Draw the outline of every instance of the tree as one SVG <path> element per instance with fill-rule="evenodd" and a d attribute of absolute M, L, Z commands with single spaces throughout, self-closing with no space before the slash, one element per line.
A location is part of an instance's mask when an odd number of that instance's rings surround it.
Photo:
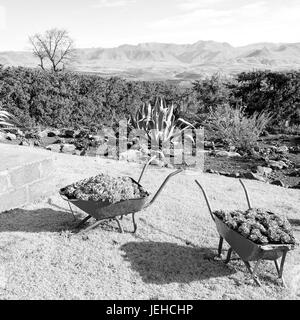
<path fill-rule="evenodd" d="M 74 48 L 74 42 L 66 30 L 62 30 L 54 28 L 54 29 L 47 30 L 44 34 L 36 34 L 28 38 L 32 46 L 33 53 L 40 61 L 39 66 L 45 71 L 47 61 L 50 64 L 51 68 L 55 73 L 56 72 L 63 70 L 68 62 L 73 58 Z"/>

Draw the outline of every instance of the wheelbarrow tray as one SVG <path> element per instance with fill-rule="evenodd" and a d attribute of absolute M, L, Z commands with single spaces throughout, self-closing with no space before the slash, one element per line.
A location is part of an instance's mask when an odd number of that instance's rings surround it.
<path fill-rule="evenodd" d="M 144 197 L 125 200 L 120 201 L 115 203 L 112 203 L 108 201 L 100 201 L 86 200 L 67 198 L 71 203 L 97 220 L 101 220 L 106 219 L 115 218 L 115 217 L 137 212 L 143 209 L 148 201 L 149 197 L 149 193 L 148 195 Z M 135 179 L 130 178 L 132 182 L 142 187 L 139 183 L 134 180 Z M 64 188 L 59 191 L 62 196 Z"/>
<path fill-rule="evenodd" d="M 231 247 L 240 257 L 244 261 L 255 261 L 263 259 L 264 260 L 276 260 L 282 256 L 284 252 L 291 250 L 293 246 L 289 244 L 273 244 L 261 245 L 257 244 L 241 235 L 236 231 L 230 228 L 214 214 L 217 230 L 221 237 L 225 239 Z"/>

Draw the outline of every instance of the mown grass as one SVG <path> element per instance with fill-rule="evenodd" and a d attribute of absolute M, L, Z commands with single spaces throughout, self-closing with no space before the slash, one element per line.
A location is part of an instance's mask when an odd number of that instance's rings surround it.
<path fill-rule="evenodd" d="M 66 203 L 56 195 L 39 203 L 0 215 L 0 256 L 3 276 L 0 291 L 0 299 L 284 299 L 300 297 L 300 254 L 298 249 L 288 254 L 285 272 L 287 286 L 285 290 L 276 279 L 276 272 L 272 263 L 264 262 L 258 271 L 263 285 L 260 288 L 254 285 L 241 261 L 235 260 L 226 265 L 216 257 L 218 237 L 214 224 L 210 217 L 202 195 L 194 182 L 195 177 L 204 185 L 211 200 L 214 209 L 246 208 L 246 201 L 238 180 L 217 176 L 190 172 L 174 177 L 153 205 L 144 211 L 137 214 L 138 228 L 136 235 L 127 232 L 120 234 L 114 221 L 106 221 L 98 228 L 89 232 L 86 237 L 79 234 L 72 235 L 71 231 L 75 223 Z M 138 177 L 141 166 L 108 160 L 79 157 L 57 154 L 56 159 L 57 169 L 55 173 L 57 188 L 79 179 L 101 172 Z M 290 190 L 253 181 L 246 181 L 253 205 L 266 207 L 273 211 L 285 213 L 292 222 L 298 239 L 300 234 L 299 221 L 300 194 L 298 190 Z M 150 169 L 143 178 L 142 184 L 153 194 L 170 171 L 166 169 Z M 128 231 L 132 229 L 129 215 L 122 222 L 124 229 Z M 77 219 L 85 215 L 81 212 L 75 210 Z"/>

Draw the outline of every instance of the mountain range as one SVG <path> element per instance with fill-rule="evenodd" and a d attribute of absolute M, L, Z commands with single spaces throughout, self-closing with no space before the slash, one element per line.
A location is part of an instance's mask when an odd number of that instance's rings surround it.
<path fill-rule="evenodd" d="M 282 70 L 300 69 L 300 43 L 259 43 L 238 47 L 234 47 L 227 43 L 211 41 L 199 41 L 193 44 L 144 43 L 136 45 L 129 45 L 125 44 L 115 48 L 84 48 L 76 49 L 75 58 L 70 68 L 75 71 L 91 73 L 97 73 L 104 76 L 109 76 L 116 75 L 131 79 L 150 80 L 170 80 L 187 81 L 196 79 L 217 72 L 228 75 L 234 74 L 239 72 L 257 69 Z M 0 64 L 8 66 L 17 66 L 36 67 L 38 63 L 37 59 L 29 51 L 17 52 L 10 51 L 8 52 L 0 52 Z"/>

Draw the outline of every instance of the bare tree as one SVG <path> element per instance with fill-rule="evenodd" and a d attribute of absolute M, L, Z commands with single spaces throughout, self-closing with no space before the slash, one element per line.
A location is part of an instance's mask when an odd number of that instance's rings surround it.
<path fill-rule="evenodd" d="M 66 30 L 61 30 L 56 28 L 54 29 L 48 30 L 43 34 L 36 34 L 28 38 L 32 46 L 33 54 L 39 58 L 40 62 L 39 66 L 45 71 L 45 62 L 50 63 L 51 69 L 56 72 L 64 69 L 66 64 L 72 59 L 74 51 L 74 42 Z"/>

